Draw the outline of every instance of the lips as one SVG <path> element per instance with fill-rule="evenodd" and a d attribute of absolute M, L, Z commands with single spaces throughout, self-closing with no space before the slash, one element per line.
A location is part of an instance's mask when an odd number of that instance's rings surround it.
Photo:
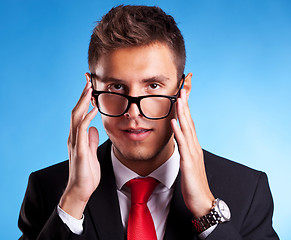
<path fill-rule="evenodd" d="M 127 129 L 129 130 L 124 130 L 127 132 L 137 134 L 144 133 L 151 130 L 147 129 Z"/>
<path fill-rule="evenodd" d="M 131 128 L 123 131 L 125 135 L 129 140 L 136 141 L 142 141 L 146 139 L 152 132 L 154 130 L 150 129 L 146 129 L 142 128 L 135 129 Z"/>

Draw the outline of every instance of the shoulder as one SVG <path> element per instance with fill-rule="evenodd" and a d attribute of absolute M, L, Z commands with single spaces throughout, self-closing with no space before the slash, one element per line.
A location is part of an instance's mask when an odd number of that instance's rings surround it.
<path fill-rule="evenodd" d="M 207 151 L 204 150 L 204 159 L 207 176 L 211 190 L 214 196 L 222 199 L 227 202 L 235 216 L 243 217 L 254 204 L 254 201 L 265 202 L 271 205 L 272 203 L 272 199 L 269 188 L 267 176 L 264 172 L 256 170 L 222 157 L 218 156 Z"/>
<path fill-rule="evenodd" d="M 214 194 L 218 196 L 222 196 L 226 198 L 233 198 L 237 201 L 238 199 L 243 200 L 251 201 L 253 196 L 255 195 L 258 190 L 262 188 L 268 191 L 269 187 L 267 177 L 265 173 L 251 168 L 222 157 L 216 155 L 204 150 L 204 158 L 206 171 L 209 184 Z"/>
<path fill-rule="evenodd" d="M 69 173 L 69 160 L 64 161 L 42 169 L 36 171 L 31 173 L 29 179 L 29 184 L 40 189 L 40 190 L 44 190 L 51 193 L 55 191 L 62 193 L 64 190 L 67 184 Z M 110 157 L 111 141 L 107 141 L 99 146 L 97 151 L 98 153 L 98 159 L 102 165 L 107 162 L 108 157 Z"/>
<path fill-rule="evenodd" d="M 47 167 L 36 171 L 31 173 L 31 177 L 40 180 L 47 181 L 45 180 L 54 181 L 50 178 L 54 175 L 55 179 L 61 177 L 61 178 L 65 178 L 68 176 L 69 166 L 69 161 L 67 160 L 62 162 L 61 162 Z"/>
<path fill-rule="evenodd" d="M 69 164 L 68 160 L 45 168 L 31 173 L 29 179 L 27 188 L 26 193 L 27 198 L 32 199 L 37 199 L 36 201 L 40 204 L 45 204 L 51 211 L 55 207 L 66 186 L 68 180 Z"/>
<path fill-rule="evenodd" d="M 68 178 L 69 170 L 69 159 L 65 161 L 61 162 L 47 167 L 36 171 L 31 174 L 33 179 L 34 178 L 40 179 L 45 181 L 47 180 L 52 181 L 56 180 L 57 182 L 61 179 L 65 180 Z M 108 157 L 110 153 L 111 146 L 111 142 L 108 140 L 99 146 L 97 151 L 98 153 L 98 160 L 102 162 L 104 162 Z M 53 175 L 54 179 L 51 179 Z"/>
<path fill-rule="evenodd" d="M 244 165 L 217 155 L 216 155 L 205 150 L 203 150 L 206 170 L 210 175 L 223 177 L 224 176 L 227 178 L 234 178 L 234 179 L 248 176 L 248 178 L 254 179 L 259 178 L 261 174 L 266 175 L 262 172 L 254 169 Z"/>

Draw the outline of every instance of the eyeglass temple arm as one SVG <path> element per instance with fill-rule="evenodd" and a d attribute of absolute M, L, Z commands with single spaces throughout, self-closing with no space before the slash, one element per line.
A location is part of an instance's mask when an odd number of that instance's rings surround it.
<path fill-rule="evenodd" d="M 92 78 L 92 75 L 94 74 L 90 73 L 90 81 L 93 88 Z"/>
<path fill-rule="evenodd" d="M 94 73 L 90 73 L 90 77 L 91 87 L 93 90 L 93 92 L 97 90 L 94 89 L 93 82 L 93 78 L 95 74 Z"/>
<path fill-rule="evenodd" d="M 179 97 L 181 89 L 185 88 L 184 87 L 185 78 L 185 74 L 182 75 L 182 81 L 183 79 L 182 84 L 177 93 L 175 96 L 175 97 Z"/>
<path fill-rule="evenodd" d="M 185 78 L 185 74 L 183 74 L 182 77 L 183 80 L 181 88 L 182 90 L 184 88 Z"/>

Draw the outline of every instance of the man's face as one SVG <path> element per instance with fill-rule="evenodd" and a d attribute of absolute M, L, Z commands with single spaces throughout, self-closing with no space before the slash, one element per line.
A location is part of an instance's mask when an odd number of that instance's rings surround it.
<path fill-rule="evenodd" d="M 177 75 L 177 71 L 173 59 L 173 55 L 169 48 L 164 44 L 160 43 L 156 43 L 151 45 L 139 47 L 122 48 L 113 51 L 101 57 L 97 64 L 95 72 L 96 78 L 93 83 L 95 90 L 102 91 L 111 91 L 133 96 L 155 95 L 159 94 L 164 95 L 174 95 L 178 92 Z M 130 168 L 135 164 L 150 163 L 157 167 L 167 160 L 173 152 L 174 147 L 173 140 L 173 136 L 170 124 L 170 120 L 176 117 L 174 105 L 171 113 L 167 118 L 158 120 L 151 120 L 144 117 L 140 112 L 136 104 L 132 104 L 126 114 L 120 117 L 110 117 L 102 115 L 102 119 L 104 127 L 110 139 L 113 143 L 114 151 L 118 159 Z"/>

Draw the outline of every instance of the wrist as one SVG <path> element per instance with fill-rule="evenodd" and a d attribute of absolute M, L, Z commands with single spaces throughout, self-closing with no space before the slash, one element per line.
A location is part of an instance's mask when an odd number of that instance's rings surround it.
<path fill-rule="evenodd" d="M 193 206 L 190 210 L 195 218 L 199 218 L 203 216 L 204 216 L 210 212 L 213 207 L 213 203 L 215 199 L 213 196 L 213 198 L 201 201 L 203 202 L 199 204 L 197 203 L 193 204 Z"/>
<path fill-rule="evenodd" d="M 88 201 L 81 200 L 74 194 L 70 192 L 65 191 L 60 200 L 59 205 L 61 209 L 73 217 L 77 219 L 81 219 L 83 215 L 83 213 Z"/>

